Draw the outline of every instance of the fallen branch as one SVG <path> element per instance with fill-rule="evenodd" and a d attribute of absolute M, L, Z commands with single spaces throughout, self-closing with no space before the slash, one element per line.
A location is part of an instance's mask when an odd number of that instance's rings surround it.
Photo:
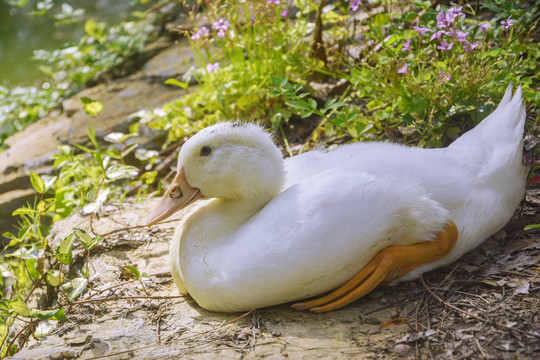
<path fill-rule="evenodd" d="M 421 275 L 420 280 L 423 286 L 433 297 L 446 306 L 451 308 L 468 316 L 488 324 L 492 324 L 511 332 L 515 331 L 525 335 L 527 335 L 535 337 L 540 338 L 540 334 L 528 332 L 523 330 L 507 326 L 481 317 L 468 312 L 457 307 L 443 300 L 430 289 L 429 289 L 424 280 L 423 276 Z"/>

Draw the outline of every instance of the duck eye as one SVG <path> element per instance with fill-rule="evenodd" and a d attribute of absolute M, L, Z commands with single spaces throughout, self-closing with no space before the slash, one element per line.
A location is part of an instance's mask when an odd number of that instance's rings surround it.
<path fill-rule="evenodd" d="M 207 146 L 203 146 L 201 149 L 201 154 L 202 156 L 206 156 L 210 154 L 212 150 L 211 148 Z"/>
<path fill-rule="evenodd" d="M 182 196 L 183 195 L 179 187 L 177 186 L 173 186 L 175 187 L 172 187 L 169 193 L 169 197 L 174 198 L 178 198 Z"/>

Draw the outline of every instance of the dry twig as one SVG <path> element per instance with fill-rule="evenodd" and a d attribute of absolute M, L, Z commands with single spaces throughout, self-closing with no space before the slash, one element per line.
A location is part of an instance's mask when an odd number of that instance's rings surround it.
<path fill-rule="evenodd" d="M 518 332 L 522 334 L 535 337 L 540 338 L 540 334 L 529 332 L 519 329 L 507 326 L 481 317 L 468 312 L 453 305 L 443 300 L 430 289 L 426 284 L 423 277 L 421 275 L 420 280 L 424 288 L 436 299 L 445 306 L 449 307 L 454 310 L 473 318 L 488 324 L 493 324 L 508 331 L 513 332 Z"/>

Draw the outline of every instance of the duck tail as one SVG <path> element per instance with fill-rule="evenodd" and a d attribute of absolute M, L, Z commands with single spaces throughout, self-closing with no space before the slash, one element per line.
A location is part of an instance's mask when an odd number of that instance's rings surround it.
<path fill-rule="evenodd" d="M 512 86 L 509 85 L 502 100 L 494 112 L 486 118 L 473 129 L 464 134 L 450 145 L 448 149 L 455 153 L 461 154 L 471 165 L 476 166 L 489 174 L 502 167 L 522 167 L 523 136 L 525 119 L 526 115 L 525 108 L 522 103 L 522 91 L 520 86 L 512 98 Z"/>

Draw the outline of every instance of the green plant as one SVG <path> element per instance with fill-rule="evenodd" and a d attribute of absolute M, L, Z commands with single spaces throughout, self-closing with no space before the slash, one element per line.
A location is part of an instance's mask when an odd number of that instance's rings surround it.
<path fill-rule="evenodd" d="M 296 1 L 295 4 L 300 8 L 293 22 L 288 16 L 289 8 L 287 4 L 275 5 L 263 0 L 246 2 L 225 1 L 217 2 L 199 2 L 200 6 L 204 6 L 204 12 L 211 24 L 211 28 L 203 26 L 188 35 L 197 63 L 197 68 L 192 68 L 183 80 L 169 80 L 169 84 L 186 87 L 190 77 L 194 77 L 199 85 L 193 92 L 164 107 L 162 115 L 153 117 L 146 122 L 151 127 L 168 131 L 168 143 L 178 141 L 193 132 L 221 120 L 233 119 L 257 119 L 277 129 L 292 113 L 283 104 L 270 96 L 271 76 L 303 82 L 309 74 L 323 65 L 311 56 L 310 42 L 304 39 L 310 28 L 308 13 L 315 8 L 315 4 L 307 1 Z M 191 20 L 195 21 L 196 11 L 188 14 Z"/>
<path fill-rule="evenodd" d="M 105 24 L 89 18 L 84 24 L 85 36 L 76 44 L 67 45 L 63 48 L 51 51 L 41 50 L 34 51 L 34 59 L 40 63 L 39 68 L 48 78 L 39 86 L 17 86 L 12 88 L 0 86 L 0 150 L 5 146 L 4 141 L 9 136 L 23 129 L 31 123 L 43 117 L 53 109 L 59 106 L 62 101 L 76 92 L 85 84 L 118 65 L 127 58 L 143 51 L 146 43 L 155 37 L 156 33 L 155 25 L 164 15 L 157 11 L 161 6 L 157 6 L 145 12 L 137 12 L 138 18 L 134 21 L 124 22 L 118 25 L 107 28 Z M 69 22 L 76 16 L 81 16 L 80 11 L 69 9 L 69 5 L 65 4 L 61 6 L 61 12 L 56 14 L 60 22 Z M 53 4 L 51 0 L 32 4 L 47 12 Z M 15 6 L 31 6 L 25 1 L 9 3 Z"/>
<path fill-rule="evenodd" d="M 371 129 L 372 125 L 368 122 L 362 122 L 358 120 L 360 110 L 355 106 L 348 105 L 342 101 L 348 92 L 346 90 L 339 100 L 334 98 L 325 102 L 323 106 L 319 106 L 316 100 L 313 99 L 308 92 L 300 92 L 303 88 L 303 84 L 291 85 L 287 79 L 280 79 L 272 77 L 271 97 L 280 97 L 284 100 L 285 104 L 291 108 L 295 115 L 305 118 L 315 115 L 319 116 L 322 120 L 306 139 L 306 144 L 310 142 L 317 142 L 319 138 L 321 130 L 327 122 L 335 129 L 339 129 L 346 133 L 353 140 L 357 141 Z M 326 138 L 329 139 L 329 134 L 325 134 Z M 288 150 L 289 153 L 292 157 L 292 153 Z M 354 126 L 350 125 L 354 122 Z"/>
<path fill-rule="evenodd" d="M 90 250 L 104 240 L 98 235 L 92 237 L 84 230 L 76 229 L 59 244 L 56 249 L 52 249 L 47 238 L 53 223 L 68 216 L 76 209 L 82 209 L 83 213 L 90 215 L 90 229 L 93 217 L 107 200 L 113 198 L 122 198 L 125 194 L 125 183 L 140 173 L 136 167 L 124 164 L 124 159 L 137 145 L 125 146 L 120 150 L 99 146 L 94 129 L 90 128 L 87 133 L 94 149 L 81 145 L 74 145 L 87 155 L 76 154 L 73 147 L 66 145 L 60 146 L 58 154 L 53 155 L 54 167 L 59 173 L 54 176 L 40 176 L 31 171 L 30 176 L 33 187 L 40 196 L 34 204 L 19 208 L 12 215 L 20 217 L 20 231 L 15 235 L 7 232 L 3 235 L 11 241 L 5 248 L 0 264 L 2 271 L 0 282 L 3 298 L 0 304 L 0 335 L 3 343 L 0 353 L 6 355 L 14 350 L 13 342 L 7 343 L 8 330 L 14 324 L 14 319 L 29 318 L 31 328 L 35 329 L 39 321 L 62 320 L 65 314 L 61 306 L 48 311 L 31 308 L 31 296 L 36 287 L 45 285 L 68 302 L 80 295 L 89 284 L 88 278 L 89 274 L 88 265 Z M 81 275 L 71 279 L 64 279 L 62 268 L 72 262 L 72 246 L 76 239 L 86 250 L 86 265 Z M 98 116 L 103 104 L 87 98 L 82 98 L 83 108 L 89 115 Z M 121 142 L 127 138 L 116 133 L 111 136 Z M 39 334 L 44 335 L 49 323 L 40 326 Z"/>
<path fill-rule="evenodd" d="M 529 42 L 529 37 L 536 24 L 525 26 L 513 21 L 511 16 L 527 22 L 526 10 L 513 7 L 506 9 L 491 6 L 491 10 L 498 10 L 491 22 L 479 21 L 472 6 L 435 10 L 431 9 L 429 3 L 415 2 L 426 11 L 413 30 L 410 21 L 417 18 L 418 8 L 397 18 L 406 28 L 399 28 L 388 13 L 377 14 L 368 24 L 370 30 L 365 35 L 371 40 L 365 44 L 361 59 L 349 65 L 349 72 L 339 75 L 351 83 L 355 89 L 350 100 L 366 102 L 364 115 L 357 118 L 363 122 L 366 114 L 381 124 L 376 127 L 383 129 L 388 126 L 412 137 L 419 145 L 441 146 L 456 138 L 463 130 L 471 127 L 489 113 L 497 103 L 493 100 L 499 97 L 509 83 L 521 83 L 525 98 L 540 104 L 540 98 L 532 84 L 538 81 L 538 47 Z"/>

